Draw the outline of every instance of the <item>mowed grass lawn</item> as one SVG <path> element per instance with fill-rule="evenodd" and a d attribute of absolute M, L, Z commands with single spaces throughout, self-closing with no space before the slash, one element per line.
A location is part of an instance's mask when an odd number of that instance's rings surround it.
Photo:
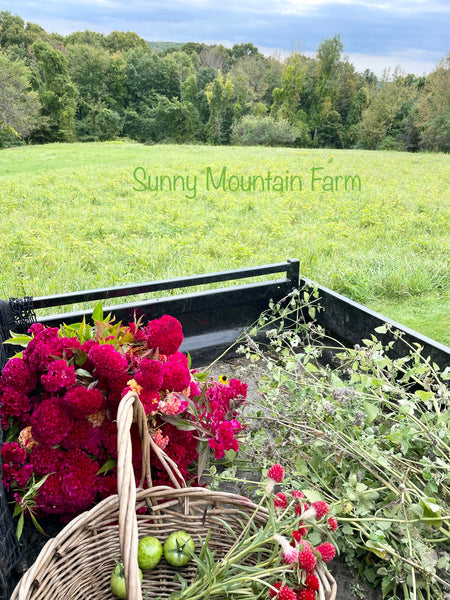
<path fill-rule="evenodd" d="M 68 144 L 22 147 L 0 151 L 0 205 L 2 214 L 0 297 L 50 294 L 257 265 L 298 257 L 303 274 L 441 342 L 450 345 L 450 211 L 449 188 L 450 156 L 442 154 L 414 154 L 385 152 L 161 145 L 153 146 L 119 143 Z M 155 187 L 155 177 L 168 176 L 161 191 L 143 190 L 145 180 Z M 176 175 L 176 189 L 168 190 L 168 179 L 173 183 Z"/>

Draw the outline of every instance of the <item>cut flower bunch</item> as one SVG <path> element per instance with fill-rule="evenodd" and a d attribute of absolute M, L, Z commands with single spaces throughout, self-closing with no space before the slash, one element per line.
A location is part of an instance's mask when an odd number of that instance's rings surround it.
<path fill-rule="evenodd" d="M 200 475 L 211 453 L 220 459 L 228 449 L 238 450 L 237 436 L 243 428 L 238 419 L 238 410 L 246 398 L 247 385 L 233 378 L 226 384 L 208 379 L 190 368 L 188 357 L 178 351 L 184 337 L 179 320 L 167 315 L 143 325 L 139 320 L 124 326 L 104 316 L 99 304 L 93 313 L 94 327 L 84 323 L 48 328 L 38 323 L 32 325 L 27 336 L 14 336 L 8 341 L 26 348 L 7 362 L 0 378 L 0 414 L 5 436 L 2 452 L 3 485 L 16 502 L 15 515 L 19 515 L 18 536 L 23 525 L 24 513 L 29 514 L 38 527 L 36 518 L 54 514 L 66 521 L 117 491 L 116 461 L 117 457 L 117 409 L 121 399 L 130 389 L 138 393 L 147 415 L 149 432 L 155 442 L 177 466 L 179 480 L 190 478 L 189 468 L 197 461 Z M 138 482 L 142 459 L 139 436 L 132 426 L 133 464 Z M 170 484 L 167 474 L 157 457 L 152 456 L 153 484 Z"/>
<path fill-rule="evenodd" d="M 170 600 L 196 600 L 202 598 L 228 598 L 234 600 L 242 598 L 286 600 L 315 600 L 323 590 L 318 571 L 323 574 L 327 563 L 334 558 L 336 551 L 335 545 L 329 541 L 338 525 L 334 517 L 330 516 L 330 505 L 321 499 L 308 504 L 302 491 L 296 490 L 274 491 L 275 486 L 283 481 L 284 469 L 279 463 L 269 469 L 263 496 L 253 516 L 247 522 L 224 557 L 218 559 L 208 550 L 208 536 L 199 556 L 192 555 L 198 567 L 194 581 L 189 585 L 179 576 L 182 583 L 181 592 L 173 592 Z M 267 510 L 268 517 L 264 527 L 255 526 L 254 517 L 259 510 Z"/>

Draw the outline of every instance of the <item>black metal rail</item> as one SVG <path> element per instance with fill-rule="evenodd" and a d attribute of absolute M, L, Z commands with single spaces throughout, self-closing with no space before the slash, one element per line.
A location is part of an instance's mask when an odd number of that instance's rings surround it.
<path fill-rule="evenodd" d="M 306 278 L 300 279 L 300 263 L 296 258 L 285 262 L 214 273 L 100 289 L 88 290 L 30 299 L 32 309 L 37 310 L 111 299 L 142 295 L 142 299 L 104 307 L 105 312 L 112 313 L 118 321 L 128 322 L 141 315 L 146 321 L 169 313 L 179 319 L 182 324 L 185 337 L 182 350 L 190 353 L 194 364 L 207 364 L 230 346 L 244 329 L 250 326 L 268 306 L 270 298 L 277 302 L 294 290 L 316 285 Z M 372 336 L 376 327 L 388 322 L 403 335 L 399 338 L 391 332 L 379 336 L 383 343 L 394 341 L 392 355 L 403 356 L 409 352 L 408 345 L 419 344 L 423 349 L 423 353 L 443 368 L 450 365 L 450 348 L 433 340 L 322 286 L 318 286 L 320 310 L 315 319 L 331 335 L 347 346 L 353 346 Z M 63 322 L 68 324 L 91 318 L 93 309 L 61 312 L 47 316 L 39 317 L 39 321 L 49 326 L 58 326 Z M 161 297 L 152 297 L 154 293 L 215 284 L 224 282 L 232 283 L 231 287 L 224 287 Z M 244 279 L 260 278 L 257 282 L 239 283 Z M 0 323 L 0 330 L 9 333 L 5 323 Z M 282 278 L 268 279 L 268 275 L 280 274 Z"/>

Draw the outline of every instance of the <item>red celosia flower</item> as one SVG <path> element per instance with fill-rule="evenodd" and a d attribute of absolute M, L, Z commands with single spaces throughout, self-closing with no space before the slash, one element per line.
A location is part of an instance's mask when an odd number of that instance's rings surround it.
<path fill-rule="evenodd" d="M 191 375 L 187 366 L 177 362 L 167 362 L 162 365 L 163 371 L 163 381 L 162 388 L 169 391 L 182 392 L 189 386 L 191 379 Z"/>
<path fill-rule="evenodd" d="M 324 562 L 328 562 L 332 560 L 336 554 L 336 550 L 332 543 L 326 542 L 316 547 L 316 551 L 319 552 Z"/>
<path fill-rule="evenodd" d="M 296 599 L 296 595 L 294 591 L 289 587 L 285 584 L 280 590 L 277 596 L 277 600 L 294 600 Z"/>
<path fill-rule="evenodd" d="M 14 357 L 7 361 L 1 374 L 0 383 L 0 388 L 9 387 L 19 390 L 24 394 L 27 394 L 33 390 L 37 383 L 37 377 L 24 360 L 18 357 Z"/>
<path fill-rule="evenodd" d="M 229 382 L 229 386 L 233 393 L 235 397 L 242 397 L 242 399 L 246 399 L 247 395 L 248 384 L 236 379 L 232 378 Z"/>
<path fill-rule="evenodd" d="M 70 390 L 65 394 L 64 399 L 67 405 L 69 414 L 80 419 L 97 412 L 106 406 L 106 402 L 103 396 L 99 390 L 95 388 L 90 388 L 90 389 L 80 386 Z"/>
<path fill-rule="evenodd" d="M 310 588 L 311 590 L 318 591 L 320 587 L 320 583 L 318 577 L 312 573 L 308 573 L 305 579 L 304 584 L 306 588 Z"/>
<path fill-rule="evenodd" d="M 154 392 L 142 389 L 139 395 L 140 400 L 144 408 L 146 415 L 156 414 L 160 400 L 160 395 L 158 392 Z"/>
<path fill-rule="evenodd" d="M 146 337 L 147 347 L 154 350 L 159 349 L 159 352 L 166 355 L 174 354 L 179 348 L 183 340 L 183 334 L 181 324 L 177 319 L 169 315 L 163 315 L 161 318 L 150 321 L 144 329 Z"/>
<path fill-rule="evenodd" d="M 29 419 L 29 414 L 32 406 L 30 398 L 19 391 L 10 387 L 2 389 L 2 393 L 0 396 L 0 406 L 1 424 L 3 428 L 7 428 L 9 425 L 9 421 L 8 417 L 14 417 L 22 424 Z"/>
<path fill-rule="evenodd" d="M 146 390 L 153 392 L 157 392 L 161 389 L 163 382 L 163 366 L 161 362 L 157 360 L 154 360 L 144 357 L 139 363 L 134 376 L 136 383 Z"/>
<path fill-rule="evenodd" d="M 49 364 L 47 369 L 47 373 L 41 376 L 41 381 L 44 387 L 47 392 L 57 392 L 62 389 L 67 389 L 76 383 L 76 378 L 75 371 L 72 365 L 68 365 L 65 360 L 61 359 L 62 360 L 57 360 Z"/>
<path fill-rule="evenodd" d="M 274 506 L 277 508 L 286 509 L 288 505 L 288 501 L 286 496 L 284 493 L 280 492 L 276 494 L 275 495 L 273 499 Z"/>
<path fill-rule="evenodd" d="M 53 446 L 60 443 L 67 435 L 72 427 L 72 423 L 65 410 L 65 401 L 59 398 L 49 398 L 41 403 L 34 412 L 31 418 L 32 434 L 33 438 L 38 442 L 48 446 Z"/>
<path fill-rule="evenodd" d="M 81 420 L 76 420 L 73 424 L 71 429 L 69 433 L 61 443 L 62 446 L 67 449 L 71 449 L 82 448 L 87 442 L 89 438 L 92 427 L 92 425 L 85 419 Z"/>
<path fill-rule="evenodd" d="M 282 466 L 276 462 L 269 470 L 267 474 L 268 479 L 272 479 L 275 483 L 281 483 L 283 479 L 284 475 L 284 470 Z"/>
<path fill-rule="evenodd" d="M 328 527 L 330 530 L 334 532 L 335 531 L 338 529 L 338 525 L 337 520 L 333 517 L 329 517 L 327 521 Z"/>
<path fill-rule="evenodd" d="M 126 376 L 128 365 L 126 358 L 117 352 L 115 348 L 112 345 L 106 344 L 104 345 L 96 345 L 91 347 L 88 356 L 94 365 L 97 375 L 103 378 L 113 380 L 120 379 Z"/>
<path fill-rule="evenodd" d="M 33 466 L 34 473 L 38 476 L 43 476 L 58 469 L 63 457 L 63 451 L 58 448 L 53 448 L 49 446 L 44 446 L 39 444 L 33 447 L 30 459 Z"/>
<path fill-rule="evenodd" d="M 308 547 L 307 547 L 300 551 L 298 557 L 298 561 L 299 567 L 307 571 L 312 571 L 316 564 L 316 558 L 312 550 Z"/>
<path fill-rule="evenodd" d="M 297 600 L 316 600 L 316 594 L 314 590 L 309 588 L 305 588 L 297 591 L 297 597 L 296 595 Z"/>

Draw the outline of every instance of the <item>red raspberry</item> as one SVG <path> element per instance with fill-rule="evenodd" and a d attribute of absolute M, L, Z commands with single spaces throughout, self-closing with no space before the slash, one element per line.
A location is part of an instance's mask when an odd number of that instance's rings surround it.
<path fill-rule="evenodd" d="M 305 497 L 302 491 L 298 490 L 293 490 L 291 496 L 292 494 L 292 498 L 305 498 Z"/>
<path fill-rule="evenodd" d="M 319 552 L 324 562 L 328 562 L 332 560 L 336 554 L 336 550 L 332 543 L 326 542 L 316 547 L 316 551 Z"/>
<path fill-rule="evenodd" d="M 314 590 L 307 588 L 305 589 L 298 590 L 297 595 L 297 600 L 316 600 L 316 594 Z"/>
<path fill-rule="evenodd" d="M 321 500 L 312 503 L 311 506 L 314 509 L 316 517 L 317 520 L 329 513 L 329 508 L 330 508 L 327 502 Z"/>
<path fill-rule="evenodd" d="M 284 475 L 284 470 L 282 466 L 278 463 L 275 463 L 269 470 L 267 474 L 267 478 L 271 479 L 277 483 L 281 483 L 283 479 Z"/>
<path fill-rule="evenodd" d="M 280 590 L 277 596 L 277 600 L 296 600 L 296 595 L 294 591 L 290 588 L 288 586 L 284 585 Z"/>
<path fill-rule="evenodd" d="M 278 593 L 282 586 L 283 585 L 281 581 L 274 584 L 272 585 L 279 591 L 275 592 L 273 589 L 269 588 L 269 595 L 272 599 L 273 598 L 278 595 Z"/>
<path fill-rule="evenodd" d="M 320 584 L 319 580 L 317 576 L 313 574 L 307 574 L 306 578 L 304 583 L 305 587 L 315 591 L 319 591 Z"/>
<path fill-rule="evenodd" d="M 337 520 L 333 517 L 329 517 L 328 522 L 327 520 L 328 526 L 328 528 L 333 532 L 337 530 L 338 529 L 338 525 Z"/>
<path fill-rule="evenodd" d="M 284 493 L 280 492 L 275 495 L 273 501 L 276 508 L 286 509 L 288 505 L 288 501 L 286 496 Z"/>
<path fill-rule="evenodd" d="M 298 558 L 299 567 L 308 572 L 313 570 L 316 564 L 316 558 L 314 554 L 310 548 L 307 547 L 300 552 Z"/>

